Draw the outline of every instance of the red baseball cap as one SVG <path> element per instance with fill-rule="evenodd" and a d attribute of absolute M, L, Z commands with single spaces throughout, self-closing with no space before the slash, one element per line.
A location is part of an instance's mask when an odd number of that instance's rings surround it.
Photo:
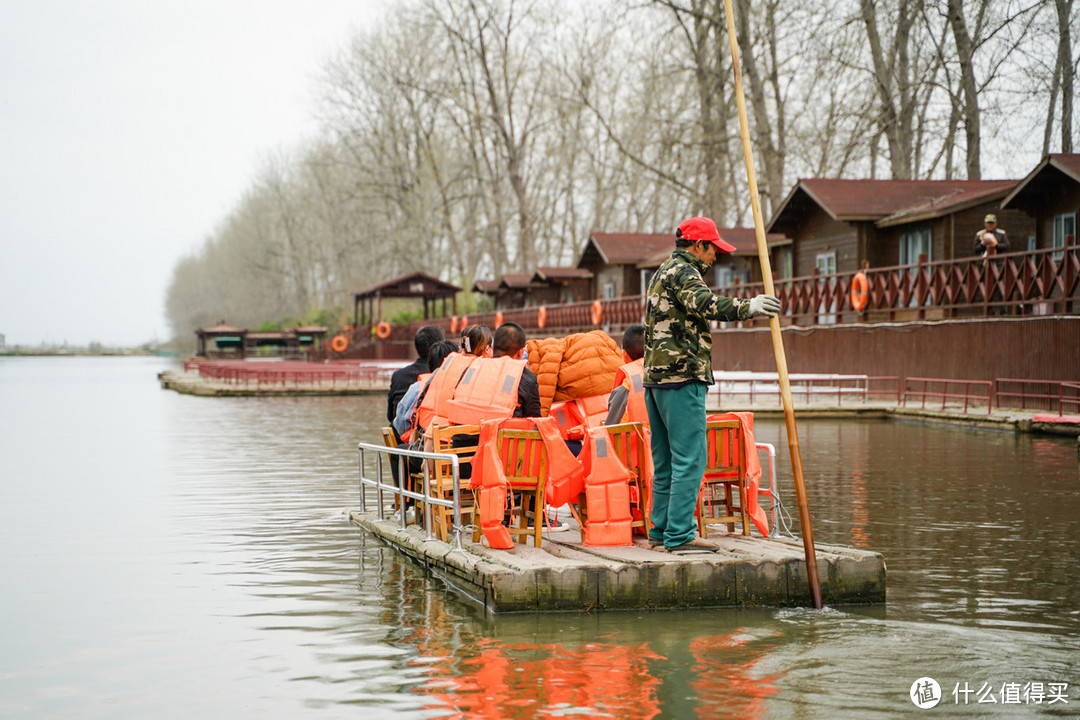
<path fill-rule="evenodd" d="M 719 252 L 734 252 L 736 248 L 720 238 L 715 222 L 709 218 L 701 216 L 696 216 L 682 222 L 677 229 L 676 236 L 692 241 L 707 241 L 715 245 Z"/>

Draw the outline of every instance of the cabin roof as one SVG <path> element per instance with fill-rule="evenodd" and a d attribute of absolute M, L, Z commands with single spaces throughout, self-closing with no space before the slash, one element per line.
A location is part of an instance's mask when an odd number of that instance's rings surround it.
<path fill-rule="evenodd" d="M 584 280 L 592 279 L 593 275 L 589 270 L 573 267 L 537 267 L 535 272 L 530 279 L 534 282 L 565 281 Z"/>
<path fill-rule="evenodd" d="M 979 204 L 999 193 L 1003 194 L 1016 184 L 1016 180 L 887 180 L 811 178 L 799 180 L 774 213 L 767 230 L 784 232 L 797 224 L 797 219 L 813 206 L 817 206 L 835 220 L 850 222 L 866 221 L 893 224 L 939 216 L 962 208 L 967 204 Z"/>
<path fill-rule="evenodd" d="M 664 249 L 669 250 L 674 247 L 674 233 L 607 233 L 591 232 L 576 267 L 581 268 L 583 262 L 590 253 L 590 249 L 598 254 L 603 264 L 607 265 L 628 264 L 636 264 Z"/>
<path fill-rule="evenodd" d="M 1055 180 L 1063 175 L 1076 183 L 1080 183 L 1080 154 L 1049 154 L 1023 179 L 1017 183 L 1015 187 L 1004 199 L 1001 204 L 1002 209 L 1022 204 L 1026 200 L 1033 200 L 1038 201 L 1048 188 L 1045 186 L 1055 184 Z"/>
<path fill-rule="evenodd" d="M 354 295 L 356 302 L 363 298 L 375 296 L 390 297 L 449 297 L 460 291 L 460 287 L 442 281 L 424 273 L 413 273 L 376 284 L 356 292 Z"/>

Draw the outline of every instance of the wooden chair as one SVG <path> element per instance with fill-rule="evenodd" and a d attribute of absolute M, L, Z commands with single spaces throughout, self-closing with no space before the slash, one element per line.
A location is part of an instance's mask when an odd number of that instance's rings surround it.
<path fill-rule="evenodd" d="M 636 493 L 631 493 L 631 510 L 638 509 L 641 518 L 632 522 L 631 527 L 642 527 L 646 537 L 651 529 L 651 489 L 647 486 L 645 474 L 646 462 L 643 424 L 638 422 L 612 425 L 607 428 L 616 455 L 632 474 L 629 483 Z M 636 503 L 633 495 L 636 494 Z"/>
<path fill-rule="evenodd" d="M 431 431 L 432 450 L 437 453 L 457 455 L 459 459 L 459 472 L 467 476 L 471 473 L 471 461 L 476 452 L 479 434 L 479 425 L 445 426 L 434 424 Z M 430 481 L 429 493 L 433 496 L 451 500 L 453 496 L 453 476 L 452 461 L 434 461 L 429 475 Z M 449 538 L 453 516 L 452 509 L 433 504 L 432 509 L 434 517 L 434 532 L 439 539 L 445 541 Z M 459 500 L 462 525 L 467 525 L 466 518 L 473 519 L 476 526 L 474 494 L 468 488 L 468 478 L 461 480 L 459 488 Z M 474 540 L 478 539 L 479 531 L 474 532 Z"/>
<path fill-rule="evenodd" d="M 507 430 L 499 429 L 497 437 L 498 453 L 513 494 L 521 499 L 511 509 L 509 533 L 513 537 L 522 536 L 524 542 L 531 534 L 534 547 L 541 547 L 542 542 L 541 535 L 544 518 L 545 501 L 544 496 L 547 477 L 547 452 L 538 430 Z M 531 519 L 533 527 L 528 527 Z"/>
<path fill-rule="evenodd" d="M 396 449 L 398 446 L 398 439 L 392 427 L 381 427 L 381 434 L 385 447 Z M 422 473 L 416 474 L 410 473 L 405 485 L 406 489 L 412 490 L 422 485 Z M 395 510 L 400 510 L 400 500 L 398 495 L 394 493 L 393 500 L 393 506 Z M 391 456 L 389 459 L 391 463 L 398 463 L 403 461 L 399 457 Z M 404 458 L 403 465 L 408 469 L 408 458 Z M 423 507 L 423 503 L 418 503 L 418 513 Z"/>
<path fill-rule="evenodd" d="M 737 420 L 724 421 L 709 421 L 706 428 L 707 440 L 707 461 L 697 505 L 699 530 L 702 537 L 707 537 L 707 525 L 726 524 L 728 532 L 735 532 L 735 523 L 741 523 L 742 535 L 750 535 L 750 523 L 747 509 L 746 460 L 740 424 Z"/>

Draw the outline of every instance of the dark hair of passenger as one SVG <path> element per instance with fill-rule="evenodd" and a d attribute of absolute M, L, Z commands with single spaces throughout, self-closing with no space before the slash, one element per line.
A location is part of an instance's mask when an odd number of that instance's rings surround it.
<path fill-rule="evenodd" d="M 524 329 L 518 323 L 508 322 L 500 326 L 494 334 L 493 351 L 494 358 L 514 354 L 526 347 L 526 337 Z"/>
<path fill-rule="evenodd" d="M 623 335 L 622 344 L 622 348 L 632 360 L 637 360 L 644 356 L 645 346 L 645 329 L 644 325 L 637 324 L 628 326 Z"/>
<path fill-rule="evenodd" d="M 477 356 L 480 356 L 488 345 L 492 343 L 492 336 L 491 332 L 487 327 L 479 325 L 471 325 L 462 330 L 461 343 L 461 350 L 466 353 Z"/>
<path fill-rule="evenodd" d="M 429 372 L 433 372 L 440 367 L 446 357 L 457 350 L 456 345 L 451 341 L 443 340 L 435 343 L 429 348 L 428 353 L 427 360 Z"/>
<path fill-rule="evenodd" d="M 441 328 L 436 326 L 422 326 L 417 332 L 414 338 L 414 345 L 419 358 L 426 359 L 430 348 L 437 342 L 444 340 L 444 334 Z"/>

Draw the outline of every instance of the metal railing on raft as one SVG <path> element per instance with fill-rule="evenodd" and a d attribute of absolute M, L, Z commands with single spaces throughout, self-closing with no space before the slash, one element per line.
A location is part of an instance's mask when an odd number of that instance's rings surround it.
<path fill-rule="evenodd" d="M 774 537 L 780 534 L 778 523 L 778 515 L 782 507 L 776 483 L 775 464 L 776 451 L 773 443 L 755 442 L 755 448 L 759 453 L 763 450 L 767 452 L 768 461 L 767 463 L 769 475 L 769 490 L 762 489 L 759 482 L 758 496 L 767 495 L 770 500 L 770 514 L 769 537 Z"/>
<path fill-rule="evenodd" d="M 409 498 L 424 503 L 424 516 L 425 540 L 430 541 L 436 539 L 432 532 L 433 525 L 432 506 L 451 508 L 453 515 L 454 550 L 462 550 L 461 533 L 472 529 L 461 525 L 460 480 L 459 457 L 453 454 L 418 451 L 359 442 L 359 488 L 361 512 L 368 513 L 365 485 L 375 488 L 377 513 L 380 520 L 384 520 L 386 507 L 384 492 L 388 491 L 398 498 L 399 520 L 402 530 L 407 527 L 404 498 Z M 451 499 L 429 495 L 431 469 L 427 461 L 442 461 L 451 463 L 453 484 Z M 423 494 L 405 488 L 405 484 L 410 476 L 408 458 L 418 458 L 423 460 Z M 374 476 L 366 475 L 368 456 L 374 456 Z M 389 463 L 397 462 L 399 471 L 395 483 Z M 390 482 L 385 482 L 385 475 L 390 475 Z"/>

